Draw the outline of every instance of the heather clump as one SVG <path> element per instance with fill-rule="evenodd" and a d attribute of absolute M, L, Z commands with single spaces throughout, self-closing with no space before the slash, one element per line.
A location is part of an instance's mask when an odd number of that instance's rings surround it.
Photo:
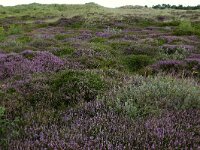
<path fill-rule="evenodd" d="M 83 101 L 89 102 L 90 101 L 95 100 L 96 96 L 102 92 L 103 92 L 106 87 L 106 83 L 103 80 L 100 75 L 97 74 L 92 72 L 72 71 L 65 71 L 58 74 L 56 74 L 51 83 L 52 92 L 53 90 L 55 93 L 54 99 L 59 102 L 54 104 L 57 104 L 62 103 L 66 104 L 75 103 Z"/>
<path fill-rule="evenodd" d="M 64 67 L 64 61 L 59 58 L 48 52 L 39 52 L 25 51 L 19 54 L 15 53 L 11 54 L 5 54 L 1 55 L 0 60 L 0 67 L 1 65 L 0 72 L 0 78 L 3 79 L 4 79 L 18 75 L 25 75 L 36 72 L 46 72 L 60 70 Z"/>
<path fill-rule="evenodd" d="M 21 43 L 26 44 L 32 41 L 32 38 L 28 36 L 24 35 L 20 37 L 16 40 Z"/>
<path fill-rule="evenodd" d="M 54 40 L 47 40 L 43 41 L 45 40 L 41 38 L 36 38 L 38 39 L 33 39 L 28 45 L 35 48 L 40 49 L 47 49 L 49 47 L 54 46 L 58 43 Z"/>
<path fill-rule="evenodd" d="M 67 70 L 52 74 L 42 75 L 36 75 L 33 79 L 28 81 L 29 82 L 17 82 L 12 84 L 11 87 L 13 87 L 22 95 L 24 95 L 25 99 L 30 102 L 32 106 L 49 106 L 54 108 L 63 107 L 71 105 L 75 105 L 79 103 L 87 102 L 95 100 L 97 96 L 107 89 L 107 84 L 101 76 L 94 72 L 88 71 L 85 72 L 76 70 Z"/>
<path fill-rule="evenodd" d="M 11 140 L 12 138 L 17 136 L 18 134 L 18 130 L 17 123 L 20 121 L 17 119 L 13 120 L 9 120 L 6 115 L 6 113 L 5 115 L 6 110 L 5 108 L 0 106 L 0 147 L 1 145 L 4 146 L 6 148 L 8 148 L 8 144 Z M 1 98 L 1 94 L 0 96 Z"/>
<path fill-rule="evenodd" d="M 98 43 L 102 43 L 106 42 L 106 39 L 102 37 L 98 37 L 91 39 L 90 42 Z"/>
<path fill-rule="evenodd" d="M 76 5 L 42 4 L 33 3 L 33 4 L 10 6 L 0 6 L 0 150 L 39 149 L 102 150 L 133 150 L 147 149 L 151 150 L 174 149 L 200 149 L 200 143 L 200 110 L 200 89 L 199 85 L 200 73 L 199 10 L 193 10 L 199 7 L 190 7 L 163 5 L 157 5 L 152 8 L 137 6 L 132 6 L 116 8 L 108 8 L 92 3 Z"/>
<path fill-rule="evenodd" d="M 153 72 L 155 73 L 164 72 L 176 75 L 180 75 L 187 76 L 199 77 L 199 71 L 200 65 L 199 54 L 192 54 L 182 60 L 173 60 L 175 59 L 167 60 L 163 60 L 159 61 L 152 65 L 151 66 Z"/>
<path fill-rule="evenodd" d="M 123 48 L 124 54 L 129 55 L 133 54 L 136 55 L 144 55 L 153 56 L 157 55 L 160 49 L 158 47 L 152 46 L 147 45 L 149 44 L 144 44 L 132 43 L 131 45 Z"/>
<path fill-rule="evenodd" d="M 5 31 L 3 27 L 0 27 L 0 42 L 4 40 L 5 38 Z"/>
<path fill-rule="evenodd" d="M 157 117 L 150 117 L 134 121 L 129 118 L 116 114 L 113 110 L 108 110 L 107 106 L 101 102 L 90 102 L 79 107 L 67 110 L 60 115 L 57 115 L 57 120 L 53 121 L 50 125 L 46 124 L 41 125 L 39 122 L 33 122 L 25 127 L 25 135 L 17 139 L 10 142 L 10 149 L 15 147 L 26 148 L 52 148 L 87 149 L 117 149 L 121 150 L 126 149 L 159 149 L 178 148 L 198 148 L 199 144 L 199 128 L 198 126 L 200 122 L 199 118 L 200 113 L 198 109 L 182 111 L 168 111 Z"/>
<path fill-rule="evenodd" d="M 55 39 L 58 40 L 63 40 L 71 36 L 67 35 L 68 34 L 57 34 L 56 36 L 55 34 Z"/>
<path fill-rule="evenodd" d="M 188 46 L 182 45 L 166 45 L 168 44 L 162 46 L 162 48 L 161 46 L 158 54 L 158 58 L 164 60 L 168 60 L 172 59 L 177 60 L 182 60 L 189 56 L 190 54 L 194 49 L 194 47 L 192 46 L 186 45 Z"/>
<path fill-rule="evenodd" d="M 147 66 L 148 65 L 149 65 L 153 62 L 152 58 L 146 55 L 129 55 L 131 56 L 127 56 L 124 60 L 124 62 L 128 69 L 132 72 L 137 71 Z"/>
<path fill-rule="evenodd" d="M 162 60 L 164 61 L 159 61 L 156 63 L 152 65 L 152 67 L 155 72 L 164 71 L 170 73 L 177 73 L 185 68 L 183 67 L 185 66 L 183 61 L 175 60 Z"/>
<path fill-rule="evenodd" d="M 66 56 L 71 55 L 74 53 L 75 49 L 69 44 L 64 44 L 64 45 L 52 51 L 53 54 L 57 56 L 62 57 Z"/>

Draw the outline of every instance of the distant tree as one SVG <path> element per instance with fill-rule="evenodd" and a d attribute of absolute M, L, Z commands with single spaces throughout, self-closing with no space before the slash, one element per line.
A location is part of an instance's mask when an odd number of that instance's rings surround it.
<path fill-rule="evenodd" d="M 151 8 L 158 9 L 164 9 L 169 8 L 173 9 L 188 10 L 193 10 L 200 9 L 200 5 L 194 6 L 189 6 L 177 5 L 179 6 L 167 4 L 163 4 L 161 5 L 159 4 L 154 6 Z"/>

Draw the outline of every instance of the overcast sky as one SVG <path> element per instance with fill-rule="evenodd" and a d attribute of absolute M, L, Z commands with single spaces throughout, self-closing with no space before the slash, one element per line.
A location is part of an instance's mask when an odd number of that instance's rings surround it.
<path fill-rule="evenodd" d="M 9 6 L 11 6 L 21 4 L 27 4 L 35 2 L 38 3 L 48 4 L 52 3 L 67 4 L 82 4 L 90 2 L 94 2 L 107 7 L 116 7 L 126 5 L 146 5 L 150 6 L 158 4 L 163 4 L 180 5 L 178 4 L 187 5 L 192 5 L 190 6 L 198 5 L 200 4 L 200 0 L 0 0 L 0 5 Z"/>

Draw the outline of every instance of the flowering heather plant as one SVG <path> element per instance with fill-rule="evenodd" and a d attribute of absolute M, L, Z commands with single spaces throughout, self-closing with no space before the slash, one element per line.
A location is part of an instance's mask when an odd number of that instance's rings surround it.
<path fill-rule="evenodd" d="M 157 72 L 161 71 L 165 71 L 171 73 L 178 73 L 178 71 L 183 69 L 184 67 L 184 63 L 183 61 L 175 60 L 162 60 L 164 61 L 159 61 L 156 63 L 152 65 L 152 67 L 153 71 Z"/>
<path fill-rule="evenodd" d="M 185 60 L 187 64 L 187 65 L 186 69 L 191 71 L 194 76 L 196 76 L 200 77 L 200 55 L 198 54 L 192 54 L 189 58 L 185 59 Z"/>
<path fill-rule="evenodd" d="M 93 101 L 95 100 L 97 96 L 107 89 L 107 83 L 101 76 L 94 72 L 88 71 L 82 72 L 84 71 L 72 70 L 64 70 L 66 71 L 62 71 L 55 73 L 51 73 L 40 75 L 33 76 L 33 77 L 29 79 L 25 79 L 21 81 L 16 81 L 9 85 L 9 88 L 13 88 L 21 95 L 26 99 L 24 102 L 30 102 L 32 106 L 40 105 L 41 106 L 49 106 L 55 108 L 57 108 L 63 106 L 76 105 L 77 103 Z"/>
<path fill-rule="evenodd" d="M 10 120 L 6 117 L 6 110 L 5 108 L 0 106 L 0 149 L 1 147 L 1 146 L 6 147 L 7 147 L 9 142 L 10 142 L 13 137 L 17 135 L 17 122 L 20 120 L 16 119 L 14 121 Z"/>
<path fill-rule="evenodd" d="M 199 74 L 200 66 L 200 58 L 199 54 L 195 54 L 193 53 L 188 57 L 182 60 L 162 60 L 157 62 L 151 66 L 152 69 L 155 74 L 155 72 L 157 73 L 163 71 L 167 73 L 180 74 L 180 73 L 186 76 L 190 76 L 193 75 L 195 76 Z"/>
<path fill-rule="evenodd" d="M 193 58 L 200 59 L 200 54 L 193 54 L 195 53 L 191 54 L 188 58 Z"/>
<path fill-rule="evenodd" d="M 195 49 L 194 46 L 190 45 L 173 45 L 165 44 L 162 46 L 161 47 L 163 51 L 164 49 L 165 53 L 170 54 L 172 54 L 176 52 L 177 51 L 179 51 L 180 54 L 182 50 L 183 53 L 184 51 L 187 52 L 188 50 L 188 53 L 193 51 Z"/>
<path fill-rule="evenodd" d="M 97 37 L 108 38 L 112 36 L 112 34 L 108 32 L 97 32 L 96 35 Z"/>
<path fill-rule="evenodd" d="M 25 75 L 36 72 L 44 72 L 55 71 L 60 70 L 64 68 L 64 61 L 59 58 L 48 52 L 39 52 L 25 51 L 19 54 L 14 53 L 12 54 L 1 54 L 0 57 L 0 77 L 1 79 L 5 79 L 13 76 L 20 75 Z"/>
<path fill-rule="evenodd" d="M 81 40 L 90 40 L 93 36 L 91 32 L 86 31 L 82 31 L 80 35 L 75 38 L 77 38 Z"/>
<path fill-rule="evenodd" d="M 128 56 L 124 59 L 124 63 L 131 72 L 137 71 L 147 66 L 153 62 L 154 61 L 150 56 L 144 55 L 130 55 Z"/>
<path fill-rule="evenodd" d="M 118 149 L 116 150 L 130 149 L 192 149 L 190 148 L 199 149 L 200 130 L 199 126 L 200 122 L 200 111 L 196 109 L 181 111 L 169 111 L 158 117 L 151 117 L 134 121 L 129 118 L 117 114 L 112 110 L 107 107 L 104 103 L 95 101 L 83 105 L 76 108 L 70 109 L 59 115 L 57 119 L 49 124 L 41 124 L 37 121 L 33 121 L 24 128 L 25 133 L 26 134 L 15 140 L 10 141 L 9 145 L 9 149 L 35 149 L 33 148 L 42 149 L 70 149 L 74 150 L 79 149 L 97 149 L 101 150 L 108 149 Z M 26 117 L 32 118 L 35 113 L 33 113 Z"/>
<path fill-rule="evenodd" d="M 188 11 L 184 14 L 176 10 L 172 11 L 154 10 L 146 8 L 134 9 L 125 9 L 121 8 L 113 9 L 103 7 L 91 3 L 84 5 L 46 5 L 34 4 L 11 7 L 0 7 L 0 55 L 0 149 L 16 150 L 27 149 L 48 149 L 56 150 L 60 149 L 79 150 L 138 150 L 195 149 L 200 149 L 200 89 L 198 77 L 200 76 L 199 36 L 173 36 L 175 30 L 179 35 L 188 34 L 199 34 L 200 27 L 198 23 L 199 15 L 197 11 Z M 173 18 L 190 18 L 192 23 L 178 21 Z M 167 20 L 158 14 L 167 14 Z M 174 76 L 166 76 L 167 72 Z M 164 72 L 158 76 L 154 74 Z M 140 76 L 136 74 L 143 74 L 146 76 Z M 185 79 L 186 77 L 195 79 Z"/>

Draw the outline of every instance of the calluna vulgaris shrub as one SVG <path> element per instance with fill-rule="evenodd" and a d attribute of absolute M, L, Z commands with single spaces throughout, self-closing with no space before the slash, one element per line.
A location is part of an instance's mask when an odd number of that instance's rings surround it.
<path fill-rule="evenodd" d="M 178 73 L 179 71 L 184 69 L 185 65 L 183 61 L 177 60 L 162 60 L 157 62 L 151 66 L 154 72 L 166 71 L 166 72 L 170 73 L 174 73 L 174 72 Z"/>
<path fill-rule="evenodd" d="M 168 76 L 164 77 L 156 76 L 158 77 L 149 77 L 145 78 L 140 76 L 135 76 L 133 82 L 129 84 L 124 87 L 119 88 L 119 90 L 114 94 L 113 98 L 114 106 L 116 110 L 121 111 L 131 116 L 136 117 L 145 116 L 151 114 L 159 113 L 161 111 L 165 109 L 170 110 L 175 110 L 195 108 L 200 108 L 200 87 L 193 81 L 182 79 L 176 79 L 172 77 Z"/>
<path fill-rule="evenodd" d="M 14 53 L 12 54 L 0 54 L 0 78 L 1 80 L 4 79 L 14 76 L 19 75 L 26 75 L 31 73 L 40 72 L 45 72 L 61 70 L 64 66 L 64 61 L 61 59 L 48 52 L 39 52 L 25 51 L 19 54 Z"/>
<path fill-rule="evenodd" d="M 106 85 L 105 81 L 101 78 L 101 76 L 95 73 L 87 71 L 86 72 L 80 71 L 65 71 L 55 75 L 54 79 L 52 80 L 51 85 L 52 90 L 56 93 L 55 98 L 58 102 L 59 104 L 59 101 L 63 101 L 65 103 L 76 103 L 82 101 L 87 101 L 95 100 L 96 96 L 105 89 Z"/>
<path fill-rule="evenodd" d="M 127 56 L 124 60 L 125 65 L 127 66 L 130 71 L 138 71 L 138 70 L 143 68 L 144 67 L 145 67 L 153 62 L 152 58 L 146 55 L 129 55 L 131 56 Z"/>
<path fill-rule="evenodd" d="M 183 60 L 162 60 L 155 63 L 156 64 L 151 65 L 152 71 L 155 73 L 162 72 L 162 71 L 167 73 L 178 74 L 182 74 L 188 76 L 194 75 L 192 76 L 194 77 L 198 77 L 200 74 L 200 59 L 199 54 L 191 54 L 191 55 Z"/>
<path fill-rule="evenodd" d="M 50 124 L 42 125 L 34 120 L 32 123 L 25 127 L 25 134 L 18 139 L 10 141 L 9 145 L 9 149 L 70 149 L 74 150 L 81 149 L 100 149 L 98 150 L 111 149 L 121 150 L 128 149 L 188 149 L 192 148 L 195 149 L 199 148 L 200 130 L 199 126 L 200 122 L 200 111 L 195 109 L 183 111 L 170 111 L 163 114 L 159 117 L 153 117 L 136 121 L 130 119 L 120 115 L 117 115 L 114 111 L 109 109 L 106 105 L 101 102 L 90 102 L 80 107 L 67 110 L 58 117 L 57 120 Z"/>
<path fill-rule="evenodd" d="M 40 105 L 45 106 L 45 105 L 49 106 L 49 105 L 55 108 L 62 106 L 67 106 L 72 104 L 76 104 L 82 102 L 87 102 L 95 100 L 98 94 L 100 94 L 106 89 L 107 85 L 107 83 L 103 80 L 101 76 L 96 73 L 89 71 L 67 70 L 59 72 L 45 75 L 41 76 L 39 75 L 35 77 L 35 78 L 25 82 L 18 82 L 14 83 L 9 87 L 12 87 L 22 95 L 24 96 L 26 100 L 25 102 L 29 101 L 30 102 L 32 106 Z"/>
<path fill-rule="evenodd" d="M 6 118 L 5 111 L 7 110 L 3 107 L 0 107 L 0 150 L 2 145 L 5 149 L 7 147 L 9 142 L 10 142 L 13 137 L 17 135 L 17 124 L 18 120 L 16 119 L 13 121 L 10 120 Z"/>

